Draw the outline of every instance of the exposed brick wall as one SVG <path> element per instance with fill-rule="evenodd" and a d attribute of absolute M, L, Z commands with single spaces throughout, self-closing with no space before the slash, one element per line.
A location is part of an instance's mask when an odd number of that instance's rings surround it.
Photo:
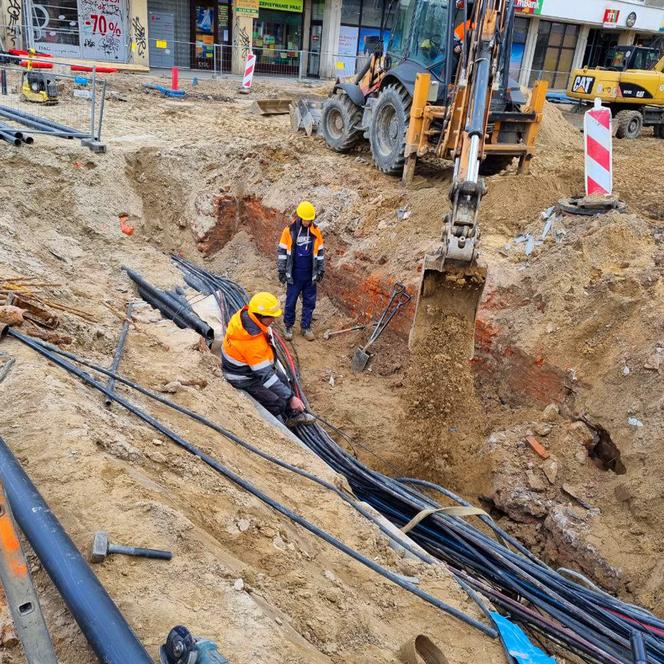
<path fill-rule="evenodd" d="M 517 294 L 494 289 L 484 295 L 483 305 L 478 314 L 475 340 L 476 354 L 474 365 L 479 374 L 499 385 L 512 401 L 544 405 L 553 401 L 563 402 L 567 394 L 564 370 L 549 364 L 515 346 L 492 318 L 491 311 L 503 311 L 519 304 L 514 301 Z M 373 258 L 355 253 L 352 261 L 343 260 L 349 247 L 332 236 L 325 239 L 329 264 L 322 290 L 350 315 L 365 323 L 376 318 L 384 308 L 396 279 L 378 270 Z M 260 253 L 274 259 L 280 234 L 284 226 L 289 223 L 289 217 L 278 211 L 264 206 L 256 199 L 248 197 L 232 206 L 226 198 L 220 199 L 219 223 L 223 228 L 210 231 L 207 247 L 212 247 L 214 252 L 223 246 L 238 229 L 246 230 L 253 238 Z M 420 270 L 419 265 L 413 278 L 405 284 L 413 297 L 412 301 L 390 324 L 391 330 L 407 340 L 415 312 Z M 237 210 L 238 222 L 233 221 L 233 210 Z"/>

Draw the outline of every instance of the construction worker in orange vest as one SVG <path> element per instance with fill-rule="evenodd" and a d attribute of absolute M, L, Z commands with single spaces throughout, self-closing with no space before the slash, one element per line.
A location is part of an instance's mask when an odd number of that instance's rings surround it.
<path fill-rule="evenodd" d="M 312 316 L 316 305 L 317 284 L 323 280 L 325 268 L 323 236 L 319 228 L 314 222 L 316 215 L 315 207 L 308 201 L 303 201 L 298 205 L 294 222 L 283 229 L 278 248 L 278 274 L 280 282 L 287 285 L 284 321 L 285 327 L 284 339 L 291 340 L 296 317 L 296 306 L 298 298 L 302 295 L 301 331 L 306 340 L 313 341 L 315 337 L 311 329 Z"/>
<path fill-rule="evenodd" d="M 287 378 L 278 368 L 273 343 L 271 325 L 282 313 L 277 297 L 267 292 L 259 292 L 253 296 L 248 304 L 234 314 L 230 320 L 225 334 L 222 351 L 222 367 L 225 378 L 235 387 L 245 391 L 276 417 L 281 417 L 289 427 L 301 424 L 312 424 L 315 420 L 314 416 L 305 412 L 305 406 L 301 399 L 294 393 Z"/>

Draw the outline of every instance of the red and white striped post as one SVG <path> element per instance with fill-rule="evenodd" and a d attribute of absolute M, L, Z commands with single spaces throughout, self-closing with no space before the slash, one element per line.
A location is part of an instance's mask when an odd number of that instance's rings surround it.
<path fill-rule="evenodd" d="M 242 84 L 240 88 L 241 93 L 247 94 L 251 91 L 251 87 L 254 73 L 256 60 L 256 55 L 252 52 L 250 50 L 247 56 Z"/>
<path fill-rule="evenodd" d="M 611 113 L 609 108 L 602 107 L 600 99 L 596 97 L 594 108 L 585 113 L 584 123 L 585 143 L 585 173 L 586 195 L 612 195 L 613 185 L 612 142 Z"/>

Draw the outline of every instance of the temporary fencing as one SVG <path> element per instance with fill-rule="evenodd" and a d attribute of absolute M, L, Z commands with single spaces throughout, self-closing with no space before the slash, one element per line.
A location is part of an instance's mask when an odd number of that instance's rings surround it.
<path fill-rule="evenodd" d="M 14 55 L 0 55 L 0 130 L 7 132 L 19 131 L 30 137 L 42 134 L 82 140 L 95 149 L 102 149 L 100 144 L 104 115 L 106 82 L 95 66 L 87 67 L 53 58 L 40 56 Z M 48 94 L 41 97 L 41 101 L 31 101 L 45 85 Z"/>

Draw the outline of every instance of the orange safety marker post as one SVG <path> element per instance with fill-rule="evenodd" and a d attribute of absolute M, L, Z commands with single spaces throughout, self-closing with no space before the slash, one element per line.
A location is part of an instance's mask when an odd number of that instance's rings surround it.
<path fill-rule="evenodd" d="M 16 631 L 21 642 L 28 664 L 57 664 L 57 660 L 29 571 L 26 558 L 22 549 L 7 497 L 0 483 L 0 580 L 4 589 Z"/>

